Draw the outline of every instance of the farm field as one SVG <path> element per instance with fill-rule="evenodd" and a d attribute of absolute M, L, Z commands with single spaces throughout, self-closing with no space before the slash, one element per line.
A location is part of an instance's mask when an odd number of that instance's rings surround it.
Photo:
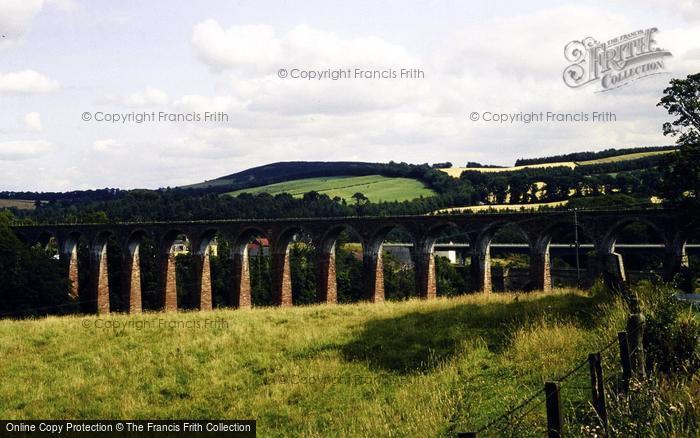
<path fill-rule="evenodd" d="M 541 168 L 564 167 L 574 168 L 580 166 L 600 164 L 615 162 L 633 160 L 658 155 L 666 154 L 673 151 L 668 150 L 657 151 L 633 153 L 585 161 L 570 161 L 527 165 L 508 167 L 491 168 L 485 167 L 456 167 L 445 169 L 440 169 L 451 176 L 458 178 L 463 171 L 496 172 L 503 172 L 516 171 L 531 168 Z"/>
<path fill-rule="evenodd" d="M 438 169 L 458 179 L 463 171 L 475 171 L 489 173 L 504 172 L 515 171 L 530 168 L 540 168 L 565 167 L 575 168 L 577 164 L 574 162 L 558 162 L 554 163 L 547 163 L 507 167 L 455 167 L 442 169 Z"/>
<path fill-rule="evenodd" d="M 35 209 L 35 201 L 31 200 L 11 199 L 0 199 L 0 208 L 16 208 L 22 210 L 31 210 Z"/>
<path fill-rule="evenodd" d="M 577 162 L 576 165 L 589 165 L 600 164 L 623 161 L 632 160 L 651 156 L 667 154 L 674 151 L 668 150 L 663 150 L 661 151 L 642 152 L 636 153 L 628 154 L 585 161 Z"/>
<path fill-rule="evenodd" d="M 542 207 L 559 207 L 567 204 L 568 200 L 562 201 L 543 203 L 519 204 L 507 204 L 481 205 L 449 208 L 438 210 L 438 213 L 447 213 L 474 212 L 491 211 L 489 210 L 502 211 L 538 210 Z"/>
<path fill-rule="evenodd" d="M 372 202 L 409 200 L 421 197 L 428 197 L 434 195 L 433 191 L 428 188 L 420 181 L 408 178 L 394 178 L 377 175 L 355 176 L 324 177 L 301 179 L 235 191 L 226 194 L 236 196 L 242 193 L 249 193 L 253 194 L 266 193 L 274 195 L 282 193 L 288 193 L 298 198 L 310 191 L 315 191 L 327 195 L 332 198 L 337 196 L 349 202 L 354 202 L 351 197 L 354 193 L 361 192 Z"/>
<path fill-rule="evenodd" d="M 58 418 L 92 419 L 115 418 L 257 418 L 260 436 L 431 436 L 478 428 L 540 387 L 543 380 L 564 373 L 604 338 L 612 337 L 625 321 L 620 303 L 603 303 L 600 298 L 574 290 L 559 290 L 554 293 L 468 295 L 431 301 L 413 300 L 381 304 L 319 305 L 285 309 L 273 308 L 161 314 L 61 317 L 23 321 L 0 320 L 0 365 L 5 376 L 0 384 L 0 415 L 5 419 Z M 544 421 L 544 412 L 535 412 L 529 419 L 538 425 Z M 32 391 L 26 391 L 26 382 L 32 382 Z"/>

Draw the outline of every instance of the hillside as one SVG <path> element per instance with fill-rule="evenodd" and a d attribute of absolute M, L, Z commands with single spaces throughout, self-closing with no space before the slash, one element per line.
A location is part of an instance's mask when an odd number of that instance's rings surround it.
<path fill-rule="evenodd" d="M 226 189 L 232 191 L 301 179 L 337 176 L 361 176 L 378 174 L 382 164 L 362 162 L 333 162 L 300 161 L 296 162 L 279 162 L 251 168 L 246 170 L 204 182 L 180 187 L 184 189 Z"/>
<path fill-rule="evenodd" d="M 524 204 L 559 203 L 576 198 L 593 197 L 603 202 L 610 194 L 621 194 L 635 198 L 624 205 L 648 204 L 650 198 L 661 197 L 662 174 L 660 167 L 666 155 L 673 150 L 669 147 L 651 147 L 576 153 L 559 156 L 561 159 L 586 158 L 582 161 L 557 161 L 557 156 L 518 160 L 522 165 L 509 168 L 485 167 L 445 168 L 449 163 L 428 164 L 348 162 L 280 162 L 253 168 L 212 180 L 187 186 L 154 190 L 120 190 L 111 188 L 60 193 L 16 192 L 1 192 L 0 197 L 4 202 L 0 208 L 10 208 L 16 216 L 41 221 L 60 221 L 70 214 L 71 220 L 88 221 L 102 220 L 107 211 L 116 220 L 138 220 L 257 217 L 287 217 L 348 215 L 423 214 L 444 209 L 483 205 Z M 293 203 L 280 197 L 259 202 L 254 196 L 242 197 L 234 195 L 245 193 L 290 193 L 296 198 Z M 371 203 L 346 202 L 353 194 L 360 192 L 370 199 Z M 325 196 L 305 201 L 302 194 L 315 191 Z M 332 198 L 343 198 L 345 202 L 336 202 Z M 37 200 L 42 204 L 33 210 Z M 235 196 L 211 196 L 227 194 Z"/>
<path fill-rule="evenodd" d="M 432 196 L 436 193 L 417 180 L 408 178 L 391 178 L 378 175 L 353 177 L 349 176 L 308 178 L 273 184 L 230 192 L 228 194 L 232 196 L 236 196 L 242 193 L 249 193 L 253 194 L 266 193 L 273 195 L 284 193 L 288 193 L 296 197 L 300 197 L 307 192 L 314 191 L 327 195 L 331 198 L 339 197 L 353 203 L 352 195 L 359 192 L 366 196 L 371 202 L 394 201 L 401 201 L 414 199 L 422 196 L 425 197 Z"/>
<path fill-rule="evenodd" d="M 550 168 L 557 167 L 565 167 L 573 169 L 579 167 L 639 160 L 646 158 L 663 155 L 674 151 L 675 149 L 654 150 L 646 152 L 638 152 L 639 148 L 635 148 L 629 153 L 624 153 L 624 150 L 619 150 L 617 155 L 600 154 L 604 157 L 580 161 L 550 161 L 551 157 L 543 158 L 538 160 L 518 160 L 525 163 L 532 161 L 532 164 L 517 164 L 511 167 L 456 167 L 440 169 L 451 176 L 458 178 L 465 171 L 474 171 L 491 173 L 510 172 L 528 169 Z"/>

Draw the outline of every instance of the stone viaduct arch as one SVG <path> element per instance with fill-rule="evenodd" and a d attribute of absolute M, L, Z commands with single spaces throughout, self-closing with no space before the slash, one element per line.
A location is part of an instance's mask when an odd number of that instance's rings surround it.
<path fill-rule="evenodd" d="M 419 296 L 428 299 L 436 297 L 434 250 L 436 239 L 449 227 L 463 233 L 470 243 L 472 277 L 478 291 L 490 293 L 490 242 L 496 232 L 507 224 L 513 224 L 522 230 L 528 241 L 532 289 L 551 290 L 551 277 L 549 265 L 549 248 L 553 235 L 559 230 L 574 227 L 572 211 L 542 213 L 515 213 L 372 217 L 236 220 L 184 222 L 15 226 L 13 230 L 29 244 L 46 245 L 49 239 L 55 239 L 66 274 L 74 282 L 71 294 L 78 299 L 79 270 L 90 269 L 88 289 L 95 302 L 93 309 L 100 313 L 110 313 L 107 253 L 107 240 L 113 238 L 122 246 L 122 288 L 129 313 L 142 311 L 142 294 L 139 250 L 145 238 L 154 240 L 158 251 L 158 272 L 163 310 L 177 311 L 177 291 L 176 258 L 171 248 L 177 236 L 186 236 L 196 263 L 196 286 L 199 309 L 212 309 L 212 293 L 209 248 L 217 235 L 230 242 L 232 269 L 227 304 L 239 308 L 251 307 L 251 289 L 247 246 L 252 237 L 268 238 L 272 260 L 273 295 L 276 305 L 292 306 L 289 248 L 295 236 L 305 235 L 315 247 L 317 300 L 334 304 L 337 300 L 335 268 L 335 249 L 338 238 L 344 230 L 350 230 L 362 244 L 363 274 L 367 299 L 376 302 L 384 301 L 384 292 L 381 249 L 385 238 L 392 229 L 403 229 L 412 242 L 411 256 L 415 267 L 416 287 Z M 578 211 L 578 228 L 595 246 L 600 271 L 610 283 L 624 281 L 624 267 L 613 249 L 619 231 L 634 220 L 648 224 L 663 237 L 665 252 L 664 276 L 671 279 L 683 264 L 684 245 L 693 229 L 698 228 L 698 220 L 682 212 L 658 209 L 633 211 Z M 89 243 L 90 266 L 79 266 L 77 250 L 80 241 Z"/>

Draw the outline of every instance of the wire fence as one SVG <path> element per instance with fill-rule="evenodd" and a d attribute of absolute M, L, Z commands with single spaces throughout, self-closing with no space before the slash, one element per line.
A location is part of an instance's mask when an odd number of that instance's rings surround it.
<path fill-rule="evenodd" d="M 624 353 L 631 357 L 638 353 L 636 346 L 624 352 L 621 343 L 628 340 L 628 332 L 620 332 L 617 337 L 611 339 L 603 346 L 560 376 L 553 380 L 556 384 L 560 413 L 563 423 L 559 426 L 565 435 L 576 432 L 573 428 L 586 424 L 600 422 L 601 431 L 607 427 L 604 403 L 604 391 L 596 398 L 596 391 L 602 388 L 612 387 L 617 391 L 624 391 L 625 360 Z M 536 391 L 498 416 L 489 421 L 474 432 L 462 435 L 469 437 L 475 437 L 482 434 L 486 436 L 518 436 L 521 432 L 518 427 L 526 427 L 527 434 L 550 433 L 550 418 L 552 414 L 548 401 L 547 385 L 541 389 Z M 630 332 L 630 339 L 638 334 Z M 595 380 L 605 375 L 600 383 Z M 603 408 L 601 413 L 600 401 L 602 397 Z M 547 410 L 542 408 L 547 403 Z"/>

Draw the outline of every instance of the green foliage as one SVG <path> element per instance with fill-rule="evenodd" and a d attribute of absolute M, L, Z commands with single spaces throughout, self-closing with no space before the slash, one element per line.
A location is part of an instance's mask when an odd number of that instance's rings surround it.
<path fill-rule="evenodd" d="M 676 117 L 674 121 L 664 123 L 663 128 L 665 135 L 677 135 L 700 130 L 700 73 L 689 75 L 684 79 L 672 79 L 669 86 L 664 90 L 664 94 L 657 106 L 661 106 L 665 108 L 669 114 Z"/>
<path fill-rule="evenodd" d="M 58 260 L 53 259 L 41 248 L 37 247 L 29 248 L 17 238 L 7 225 L 12 219 L 10 215 L 0 212 L 0 315 L 6 316 L 22 317 L 52 314 L 64 314 L 73 312 L 77 310 L 77 306 L 69 297 L 70 283 Z"/>
<path fill-rule="evenodd" d="M 672 154 L 665 167 L 664 190 L 665 197 L 672 203 L 681 205 L 689 203 L 697 208 L 700 195 L 700 72 L 683 79 L 673 79 L 664 91 L 664 95 L 658 104 L 666 109 L 670 115 L 675 117 L 674 121 L 664 123 L 663 128 L 665 135 L 678 136 L 677 144 L 679 148 L 678 153 Z"/>
<path fill-rule="evenodd" d="M 661 157 L 649 157 L 631 162 L 635 165 L 631 167 L 625 162 L 608 163 L 576 167 L 572 169 L 567 167 L 529 168 L 504 172 L 494 172 L 466 171 L 461 174 L 460 179 L 470 184 L 481 201 L 488 203 L 504 203 L 507 199 L 510 204 L 545 202 L 552 202 L 606 194 L 624 194 L 647 198 L 653 195 L 660 195 L 661 173 L 654 167 L 663 161 Z"/>
<path fill-rule="evenodd" d="M 391 254 L 385 252 L 383 256 L 383 265 L 384 285 L 385 295 L 387 299 L 392 299 L 401 300 L 416 296 L 415 285 L 415 272 L 411 266 L 407 263 L 402 262 Z"/>
<path fill-rule="evenodd" d="M 613 209 L 637 207 L 641 204 L 652 205 L 646 200 L 642 200 L 626 194 L 616 193 L 602 196 L 580 197 L 571 199 L 567 205 L 567 207 L 583 210 L 588 209 L 601 209 L 608 208 Z"/>
<path fill-rule="evenodd" d="M 468 267 L 458 266 L 453 265 L 446 257 L 436 256 L 435 261 L 437 295 L 442 296 L 454 296 L 466 293 L 474 289 L 472 285 Z"/>
<path fill-rule="evenodd" d="M 610 435 L 614 437 L 667 437 L 696 436 L 698 428 L 698 414 L 696 406 L 697 400 L 691 392 L 693 387 L 697 391 L 697 382 L 692 382 L 682 379 L 671 381 L 664 379 L 653 378 L 642 381 L 631 380 L 630 389 L 628 393 L 616 393 L 611 386 L 607 392 L 607 407 Z M 592 426 L 585 426 L 581 428 L 584 436 L 600 436 L 600 430 Z M 599 435 L 593 435 L 597 431 Z"/>
<path fill-rule="evenodd" d="M 633 154 L 664 151 L 673 149 L 673 146 L 658 146 L 656 147 L 643 147 L 619 149 L 611 148 L 596 152 L 577 152 L 568 154 L 539 158 L 523 159 L 523 158 L 516 160 L 515 166 L 575 161 L 574 162 L 598 160 L 615 157 L 622 157 Z"/>
<path fill-rule="evenodd" d="M 700 368 L 700 324 L 694 312 L 688 308 L 688 304 L 680 301 L 676 297 L 677 292 L 673 287 L 655 283 L 643 282 L 635 289 L 641 296 L 644 306 L 642 310 L 646 318 L 646 324 L 644 332 L 644 345 L 647 363 L 647 368 L 669 375 L 680 373 L 693 374 Z"/>
<path fill-rule="evenodd" d="M 8 210 L 0 210 L 0 227 L 9 227 L 13 222 L 15 218 L 13 214 Z"/>
<path fill-rule="evenodd" d="M 263 254 L 261 250 L 258 254 L 249 258 L 249 265 L 251 281 L 251 297 L 253 305 L 260 306 L 268 306 L 273 304 L 273 300 L 271 292 L 272 285 L 271 268 L 271 258 Z"/>
<path fill-rule="evenodd" d="M 314 249 L 308 242 L 298 244 L 292 244 L 290 250 L 290 264 L 292 283 L 292 289 L 293 303 L 296 305 L 311 304 L 317 302 L 316 291 L 316 269 Z"/>
<path fill-rule="evenodd" d="M 700 134 L 694 132 L 686 135 L 679 142 L 680 148 L 678 152 L 671 155 L 665 168 L 663 191 L 664 197 L 673 204 L 681 206 L 688 204 L 697 208 L 700 191 Z"/>
<path fill-rule="evenodd" d="M 362 254 L 347 249 L 342 245 L 336 245 L 336 272 L 337 284 L 338 302 L 343 303 L 357 302 L 365 298 L 364 293 L 363 269 Z"/>

